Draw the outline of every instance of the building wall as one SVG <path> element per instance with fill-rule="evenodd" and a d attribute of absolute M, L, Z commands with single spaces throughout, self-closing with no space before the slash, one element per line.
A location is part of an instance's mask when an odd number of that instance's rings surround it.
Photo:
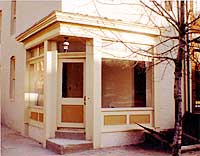
<path fill-rule="evenodd" d="M 23 62 L 25 54 L 23 50 L 20 45 L 17 45 L 14 36 L 10 36 L 10 10 L 9 12 L 11 3 L 7 1 L 8 2 L 1 2 L 0 6 L 2 7 L 2 38 L 2 51 L 1 55 L 2 59 L 1 63 L 2 65 L 2 75 L 1 84 L 2 90 L 3 90 L 1 95 L 2 99 L 1 104 L 2 114 L 1 112 L 2 118 L 2 122 L 15 129 L 22 132 L 24 126 L 22 120 L 23 122 L 23 116 L 24 112 L 23 111 L 24 107 L 23 103 L 23 82 L 24 78 L 23 76 L 24 64 Z M 16 75 L 15 97 L 18 97 L 13 100 L 12 101 L 9 97 L 9 88 L 10 74 L 9 76 L 10 70 L 10 62 L 9 60 L 11 56 L 15 56 L 17 62 L 21 62 L 16 64 L 16 73 L 20 73 Z M 21 53 L 20 53 L 16 51 L 21 51 Z"/>
<path fill-rule="evenodd" d="M 163 63 L 160 65 L 159 76 L 158 82 L 159 84 L 159 93 L 157 97 L 158 98 L 160 99 L 159 105 L 160 107 L 160 113 L 159 111 L 160 117 L 159 116 L 160 123 L 160 128 L 163 129 L 173 128 L 174 126 L 175 116 L 174 111 L 175 113 L 174 96 L 174 67 L 170 65 L 167 65 L 168 66 L 165 71 L 165 68 L 167 63 Z"/>
<path fill-rule="evenodd" d="M 145 137 L 143 132 L 141 131 L 130 131 L 126 132 L 119 132 L 103 133 L 101 135 L 101 141 L 102 139 L 101 145 L 102 147 L 119 146 L 129 145 L 132 144 L 130 145 L 138 144 L 144 142 L 144 137 Z M 111 138 L 113 139 L 110 139 Z"/>
<path fill-rule="evenodd" d="M 150 24 L 152 23 L 148 20 L 148 16 L 145 15 L 145 11 L 144 6 L 141 6 L 141 4 L 139 0 L 129 1 L 131 0 L 122 0 L 124 1 L 117 0 L 113 1 L 107 0 L 108 1 L 103 0 L 95 1 L 97 0 L 92 1 L 88 0 L 80 0 L 70 1 L 62 0 L 62 11 L 67 12 L 79 13 L 94 16 L 104 17 L 112 19 L 127 21 L 135 22 L 136 23 Z M 161 20 L 159 19 L 154 18 L 154 22 L 161 23 Z M 152 4 L 147 1 L 144 2 L 149 5 Z"/>
<path fill-rule="evenodd" d="M 15 39 L 16 35 L 21 33 L 42 18 L 47 15 L 54 10 L 61 10 L 61 3 L 58 1 L 51 1 L 53 2 L 45 1 L 17 1 L 16 10 L 16 34 L 10 36 L 11 1 L 0 1 L 0 10 L 2 10 L 2 31 L 1 36 L 2 34 L 1 47 L 1 59 L 2 57 L 1 64 L 1 86 L 2 90 L 1 95 L 1 108 L 2 112 L 1 115 L 2 119 L 1 121 L 8 126 L 24 134 L 25 132 L 25 127 L 24 123 L 25 115 L 24 115 L 26 107 L 24 100 L 25 84 L 25 63 L 26 53 L 25 49 L 21 43 L 17 43 Z M 10 99 L 9 95 L 10 73 L 10 60 L 9 62 L 11 56 L 15 56 L 16 60 L 16 67 L 15 94 L 15 99 Z"/>
<path fill-rule="evenodd" d="M 15 41 L 15 35 L 10 36 L 10 27 L 11 7 L 11 1 L 1 1 L 0 6 L 3 14 L 2 19 L 2 51 L 1 56 L 2 72 L 1 85 L 2 89 L 1 98 L 2 118 L 2 122 L 15 129 L 23 133 L 24 133 L 24 111 L 26 107 L 24 100 L 25 84 L 24 86 L 25 66 L 25 50 L 22 44 Z M 134 9 L 134 5 L 127 8 L 127 5 L 122 5 L 123 9 L 120 9 L 120 5 L 116 7 L 115 5 L 110 6 L 108 5 L 104 6 L 101 4 L 93 4 L 86 0 L 83 4 L 81 1 L 69 1 L 63 0 L 61 1 L 17 1 L 16 24 L 16 34 L 19 34 L 26 30 L 29 27 L 54 10 L 60 10 L 70 12 L 76 12 L 86 14 L 99 16 L 101 15 L 102 17 L 106 16 L 110 18 L 119 19 L 129 20 L 136 18 L 135 22 L 139 21 L 138 16 L 135 12 L 130 12 L 130 14 L 125 14 L 128 8 L 129 10 L 139 12 Z M 168 128 L 172 128 L 174 123 L 174 117 L 173 84 L 173 68 L 169 66 L 165 71 L 165 75 L 162 79 L 162 72 L 165 66 L 163 64 L 156 67 L 155 80 L 157 84 L 155 88 L 156 93 L 154 101 L 155 106 L 160 108 L 158 109 L 159 117 L 159 127 L 162 129 Z M 9 97 L 9 82 L 10 64 L 9 60 L 11 56 L 16 56 L 16 78 L 15 95 L 15 99 L 11 100 Z M 110 10 L 114 10 L 114 13 L 111 14 Z"/>

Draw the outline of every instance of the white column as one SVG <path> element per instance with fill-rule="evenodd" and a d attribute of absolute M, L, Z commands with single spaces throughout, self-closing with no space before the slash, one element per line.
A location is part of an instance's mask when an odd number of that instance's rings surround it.
<path fill-rule="evenodd" d="M 25 126 L 24 131 L 24 135 L 28 136 L 28 131 L 29 127 L 28 122 L 29 124 L 29 100 L 30 84 L 30 74 L 31 70 L 30 72 L 30 67 L 29 63 L 27 63 L 26 57 L 30 57 L 29 56 L 27 56 L 31 54 L 26 51 L 24 52 L 26 53 L 25 60 L 25 65 L 26 63 L 25 72 L 25 84 L 24 82 L 25 86 L 24 99 L 25 103 L 24 108 L 24 122 Z"/>
<path fill-rule="evenodd" d="M 49 42 L 45 40 L 44 45 L 44 87 L 44 127 L 45 137 L 43 146 L 44 145 L 45 147 L 46 143 L 46 139 L 50 138 L 55 136 L 56 124 L 56 119 L 57 101 L 57 51 L 52 48 L 49 47 Z M 48 51 L 50 50 L 55 50 L 53 51 Z"/>
<path fill-rule="evenodd" d="M 153 91 L 153 69 L 148 69 L 146 72 L 146 107 L 152 107 L 153 103 L 153 96 L 152 98 L 153 94 L 152 95 Z"/>
<path fill-rule="evenodd" d="M 101 51 L 102 45 L 101 40 L 95 38 L 94 40 L 93 38 L 93 75 L 93 87 L 92 85 L 93 92 L 92 90 L 93 96 L 92 102 L 93 104 L 93 111 L 94 115 L 93 124 L 93 147 L 96 148 L 100 148 L 101 146 L 101 109 L 101 81 L 102 77 L 101 64 L 102 64 Z"/>
<path fill-rule="evenodd" d="M 93 43 L 92 39 L 87 41 L 86 42 L 86 67 L 85 71 L 86 85 L 85 91 L 86 101 L 86 109 L 85 116 L 86 120 L 85 126 L 86 136 L 86 140 L 92 140 L 93 138 L 93 114 L 94 116 L 93 109 L 93 76 Z"/>
<path fill-rule="evenodd" d="M 153 72 L 153 88 L 154 92 L 153 92 L 154 94 L 153 99 L 154 115 L 154 127 L 158 129 L 160 128 L 160 112 L 159 114 L 160 110 L 160 95 L 158 94 L 162 93 L 160 91 L 160 82 L 159 78 L 160 79 L 159 75 L 160 71 L 160 65 L 156 65 L 152 68 L 154 69 Z"/>

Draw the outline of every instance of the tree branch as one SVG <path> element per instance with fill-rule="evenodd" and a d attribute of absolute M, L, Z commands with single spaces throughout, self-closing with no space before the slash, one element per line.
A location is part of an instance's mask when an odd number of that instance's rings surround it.
<path fill-rule="evenodd" d="M 155 1 L 153 1 L 153 3 L 155 6 L 158 10 L 159 11 L 157 11 L 153 9 L 149 6 L 144 3 L 144 2 L 140 0 L 141 3 L 146 7 L 158 15 L 164 17 L 175 29 L 179 32 L 180 31 L 179 28 L 178 23 L 176 20 L 175 23 L 173 23 L 174 21 L 173 17 L 172 19 L 169 17 L 165 16 L 161 10 L 159 8 L 160 4 L 158 7 L 156 4 L 154 4 Z"/>

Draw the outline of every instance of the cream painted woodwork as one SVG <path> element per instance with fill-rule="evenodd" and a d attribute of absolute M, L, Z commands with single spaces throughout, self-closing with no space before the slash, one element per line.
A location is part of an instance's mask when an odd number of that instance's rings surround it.
<path fill-rule="evenodd" d="M 153 108 L 151 107 L 139 107 L 137 108 L 102 108 L 101 111 L 101 131 L 102 133 L 109 132 L 117 132 L 122 131 L 120 132 L 126 131 L 133 130 L 141 130 L 142 128 L 137 125 L 136 124 L 135 122 L 151 128 L 153 127 L 154 121 Z"/>
<path fill-rule="evenodd" d="M 138 48 L 146 50 L 159 43 L 159 38 L 160 32 L 156 27 L 128 22 L 123 21 L 106 18 L 96 17 L 89 14 L 85 15 L 74 13 L 70 13 L 52 10 L 60 10 L 65 7 L 70 7 L 70 5 L 62 5 L 68 1 L 61 0 L 60 2 L 36 2 L 23 2 L 17 1 L 17 11 L 13 11 L 11 16 L 11 1 L 2 5 L 2 21 L 4 21 L 0 30 L 2 42 L 2 54 L 1 65 L 2 73 L 1 82 L 3 90 L 1 100 L 7 105 L 2 105 L 2 116 L 8 125 L 23 133 L 26 130 L 24 125 L 29 126 L 29 136 L 41 141 L 45 145 L 46 139 L 54 137 L 57 126 L 76 127 L 85 127 L 86 135 L 86 139 L 93 141 L 94 148 L 105 147 L 105 141 L 103 141 L 106 137 L 111 146 L 115 145 L 116 140 L 128 140 L 133 137 L 124 137 L 125 132 L 127 134 L 132 130 L 140 129 L 134 122 L 138 122 L 146 126 L 164 129 L 173 127 L 174 120 L 173 93 L 173 84 L 172 79 L 174 72 L 171 67 L 167 67 L 165 76 L 162 80 L 162 70 L 165 64 L 159 64 L 146 74 L 148 78 L 146 89 L 146 107 L 132 108 L 101 108 L 102 101 L 102 59 L 107 58 L 113 59 L 118 58 L 128 60 L 152 62 L 150 58 L 151 54 L 145 57 L 137 54 L 131 55 L 131 51 L 120 42 L 123 42 L 133 49 Z M 27 58 L 27 64 L 31 65 L 32 71 L 38 71 L 38 66 L 44 66 L 44 106 L 37 106 L 38 102 L 33 97 L 32 106 L 24 103 L 24 77 L 26 56 L 25 51 L 33 48 L 38 45 L 31 58 Z M 62 98 L 62 67 L 63 63 L 83 63 L 83 83 L 76 98 L 68 97 Z M 16 83 L 13 81 L 16 86 L 16 91 L 15 100 L 9 100 L 9 86 L 9 58 L 16 55 Z M 75 53 L 63 53 L 56 47 L 59 41 L 62 45 L 63 40 L 57 40 L 66 36 L 71 38 L 75 38 L 80 41 L 84 38 L 84 44 L 74 43 L 69 43 L 76 45 L 72 51 L 80 51 Z M 38 6 L 44 6 L 40 12 L 34 12 Z M 155 53 L 164 48 L 165 47 L 151 49 Z M 28 110 L 27 121 L 24 121 L 25 115 L 24 110 Z M 25 88 L 25 94 L 30 96 L 29 91 Z M 15 39 L 14 31 L 20 36 Z M 23 3 L 29 3 L 32 5 L 20 5 Z M 28 11 L 30 15 L 21 14 Z M 116 92 L 120 92 L 120 90 L 112 89 Z M 118 18 L 117 14 L 111 14 L 114 16 Z M 17 19 L 23 19 L 24 23 Z M 9 27 L 14 26 L 12 31 Z M 131 88 L 126 87 L 130 92 Z M 18 44 L 18 42 L 23 42 L 23 44 Z M 84 106 L 84 96 L 86 101 Z M 199 100 L 195 103 L 199 105 Z M 144 55 L 148 54 L 139 52 Z M 162 99 L 166 99 L 164 103 Z M 118 145 L 122 145 L 121 141 Z M 52 11 L 49 15 L 46 14 Z M 125 77 L 125 74 L 120 74 Z M 59 66 L 57 69 L 57 62 Z M 44 18 L 39 21 L 43 16 Z M 15 24 L 17 29 L 15 30 Z"/>
<path fill-rule="evenodd" d="M 49 41 L 45 41 L 44 44 L 44 134 L 43 145 L 45 148 L 46 144 L 46 139 L 50 138 L 55 137 L 56 125 L 56 116 L 57 104 L 56 106 L 57 100 L 57 68 L 58 70 L 57 63 L 57 52 L 55 49 L 55 45 L 54 43 L 54 48 L 49 49 L 49 45 L 50 43 Z M 48 51 L 51 50 L 53 51 Z"/>
<path fill-rule="evenodd" d="M 44 108 L 41 106 L 29 106 L 28 110 L 29 118 L 29 124 L 36 127 L 44 128 Z"/>
<path fill-rule="evenodd" d="M 59 59 L 59 68 L 58 66 L 59 74 L 59 90 L 58 111 L 58 127 L 69 127 L 84 128 L 85 126 L 85 104 L 84 100 L 85 94 L 85 59 Z"/>
<path fill-rule="evenodd" d="M 37 47 L 33 49 L 28 51 L 27 54 L 27 59 L 28 77 L 28 88 L 26 93 L 25 94 L 26 97 L 25 97 L 28 102 L 28 105 L 31 106 L 43 106 L 44 104 L 44 54 L 39 55 L 39 47 L 38 49 Z"/>

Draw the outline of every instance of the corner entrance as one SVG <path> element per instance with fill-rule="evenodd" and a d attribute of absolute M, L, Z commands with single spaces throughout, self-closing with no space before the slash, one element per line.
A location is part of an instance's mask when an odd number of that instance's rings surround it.
<path fill-rule="evenodd" d="M 85 78 L 84 74 L 85 70 L 85 60 L 83 59 L 60 59 L 59 62 L 59 80 L 60 78 L 59 87 L 59 94 L 60 92 L 58 115 L 58 127 L 82 128 L 86 127 L 85 126 L 84 122 L 85 118 L 85 107 L 84 103 L 85 91 Z"/>

